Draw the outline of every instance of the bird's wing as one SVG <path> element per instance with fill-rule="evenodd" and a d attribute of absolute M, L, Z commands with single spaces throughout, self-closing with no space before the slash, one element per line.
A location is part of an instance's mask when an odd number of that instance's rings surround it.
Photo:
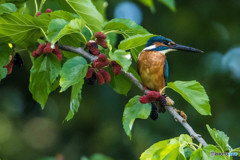
<path fill-rule="evenodd" d="M 164 66 L 164 74 L 165 82 L 165 86 L 167 86 L 169 73 L 169 69 L 167 59 L 165 59 Z"/>

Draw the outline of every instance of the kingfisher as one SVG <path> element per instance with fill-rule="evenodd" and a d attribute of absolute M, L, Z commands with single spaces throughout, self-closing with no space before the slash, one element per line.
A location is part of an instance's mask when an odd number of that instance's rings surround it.
<path fill-rule="evenodd" d="M 166 57 L 166 53 L 173 51 L 178 51 L 176 50 L 182 51 L 195 52 L 202 53 L 204 52 L 200 50 L 195 48 L 189 47 L 183 45 L 177 44 L 175 42 L 168 38 L 166 38 L 162 36 L 154 36 L 149 39 L 145 47 L 139 55 L 138 58 L 138 70 L 144 87 L 152 90 L 164 93 L 164 87 L 167 86 L 168 79 L 169 73 L 168 68 L 168 63 Z"/>

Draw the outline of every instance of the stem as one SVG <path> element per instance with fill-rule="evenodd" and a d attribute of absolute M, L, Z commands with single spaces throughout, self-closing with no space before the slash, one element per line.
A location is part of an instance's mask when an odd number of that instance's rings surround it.
<path fill-rule="evenodd" d="M 188 132 L 190 135 L 191 136 L 199 142 L 201 146 L 206 146 L 207 144 L 203 138 L 193 130 L 191 126 L 177 113 L 174 107 L 170 106 L 165 106 L 166 110 L 173 116 L 175 120 L 179 122 Z M 97 59 L 99 57 L 95 56 L 94 56 L 87 52 L 82 48 L 77 48 L 69 46 L 59 44 L 59 48 L 63 50 L 70 51 L 78 54 L 84 57 L 90 61 L 93 61 Z M 142 91 L 143 89 L 143 87 L 141 83 L 136 79 L 132 73 L 127 72 L 122 69 L 121 72 L 121 74 L 125 76 L 135 85 Z M 150 91 L 146 89 L 144 93 L 146 94 Z"/>
<path fill-rule="evenodd" d="M 36 15 L 38 11 L 38 7 L 37 0 L 34 0 L 36 11 L 35 15 Z"/>

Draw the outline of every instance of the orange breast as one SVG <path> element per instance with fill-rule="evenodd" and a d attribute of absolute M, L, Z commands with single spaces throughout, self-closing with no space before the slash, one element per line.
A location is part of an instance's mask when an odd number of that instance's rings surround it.
<path fill-rule="evenodd" d="M 144 85 L 149 88 L 149 89 L 158 91 L 160 92 L 163 87 L 165 87 L 164 68 L 164 64 L 166 56 L 163 54 L 159 52 L 155 51 L 142 51 L 138 59 L 138 68 L 139 72 L 143 85 Z"/>

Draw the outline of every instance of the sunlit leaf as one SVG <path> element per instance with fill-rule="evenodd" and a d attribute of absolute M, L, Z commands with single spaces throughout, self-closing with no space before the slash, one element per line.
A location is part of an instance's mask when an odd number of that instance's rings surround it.
<path fill-rule="evenodd" d="M 71 96 L 70 105 L 70 109 L 66 118 L 64 119 L 68 121 L 73 118 L 74 114 L 77 112 L 80 105 L 81 98 L 82 88 L 84 81 L 84 79 L 81 79 L 79 83 L 73 85 L 72 87 Z"/>
<path fill-rule="evenodd" d="M 87 61 L 83 58 L 79 56 L 75 57 L 74 57 L 66 61 L 63 66 L 60 74 L 61 76 L 60 80 L 61 92 L 65 91 L 65 90 L 71 86 L 79 83 L 85 76 L 86 75 L 88 66 L 87 65 Z"/>
<path fill-rule="evenodd" d="M 175 159 L 179 159 L 184 160 L 185 158 L 181 155 L 180 155 L 178 150 L 179 146 L 178 138 L 171 138 L 173 139 L 164 140 L 156 143 L 149 148 L 143 152 L 140 158 L 140 160 L 162 160 Z"/>
<path fill-rule="evenodd" d="M 65 0 L 74 11 L 86 21 L 86 22 L 93 31 L 100 31 L 103 23 L 103 18 L 101 14 L 98 11 L 91 1 L 92 0 L 80 0 L 82 1 L 76 0 Z"/>
<path fill-rule="evenodd" d="M 113 60 L 117 61 L 122 67 L 125 71 L 128 71 L 129 67 L 131 66 L 132 60 L 130 52 L 127 52 L 123 50 L 116 50 L 112 53 L 111 51 L 109 54 L 110 58 Z"/>
<path fill-rule="evenodd" d="M 124 110 L 123 117 L 123 127 L 126 133 L 130 138 L 131 140 L 131 133 L 132 127 L 136 118 L 147 119 L 149 117 L 151 110 L 151 104 L 147 103 L 148 104 L 141 104 L 139 100 L 140 96 L 136 96 L 129 100 L 129 101 L 126 105 Z"/>
<path fill-rule="evenodd" d="M 84 36 L 81 32 L 85 24 L 85 21 L 82 19 L 77 18 L 72 20 L 71 19 L 70 23 L 64 26 L 52 40 L 52 43 L 56 43 L 56 41 L 57 41 L 64 37 L 66 39 L 73 38 L 73 40 L 77 41 L 78 44 L 80 44 L 80 41 L 85 43 L 86 45 L 87 41 Z"/>
<path fill-rule="evenodd" d="M 202 148 L 200 148 L 196 150 L 191 154 L 190 159 L 191 160 L 202 160 Z"/>
<path fill-rule="evenodd" d="M 52 86 L 56 79 L 59 75 L 61 67 L 60 62 L 57 57 L 53 54 L 46 54 L 48 55 L 43 55 L 39 57 L 35 60 L 31 69 L 29 89 L 32 94 L 33 98 L 34 99 L 41 105 L 42 109 L 43 109 L 45 105 L 48 98 L 48 96 L 52 91 Z"/>
<path fill-rule="evenodd" d="M 204 147 L 203 146 L 202 152 L 202 156 L 203 160 L 224 160 L 228 159 L 227 157 L 219 155 L 211 156 L 211 152 L 221 153 L 222 151 L 215 146 L 213 145 L 208 145 Z"/>
<path fill-rule="evenodd" d="M 17 9 L 15 5 L 16 4 L 10 3 L 3 3 L 5 4 L 0 4 L 0 15 L 2 15 L 4 13 L 10 13 L 18 11 L 17 10 Z"/>
<path fill-rule="evenodd" d="M 224 132 L 214 129 L 216 128 L 212 129 L 211 129 L 209 125 L 206 125 L 207 128 L 211 136 L 215 142 L 215 143 L 221 147 L 223 151 L 227 151 L 228 150 L 227 147 L 229 139 L 229 138 Z"/>
<path fill-rule="evenodd" d="M 55 44 L 58 39 L 57 38 L 59 34 L 59 33 L 64 27 L 64 26 L 68 24 L 70 22 L 68 22 L 63 19 L 62 19 L 56 18 L 58 19 L 54 19 L 50 21 L 48 28 L 48 40 L 53 44 Z"/>
<path fill-rule="evenodd" d="M 195 108 L 200 114 L 205 115 L 211 115 L 209 100 L 209 99 L 204 89 L 200 84 L 199 82 L 195 81 L 174 81 L 176 82 L 172 82 L 168 83 L 168 87 L 169 87 L 178 93 Z"/>
<path fill-rule="evenodd" d="M 119 45 L 118 46 L 119 49 L 126 50 L 134 48 L 145 45 L 149 39 L 150 38 L 156 35 L 150 34 L 136 34 L 138 35 L 131 36 L 121 41 Z"/>
<path fill-rule="evenodd" d="M 0 43 L 3 42 L 11 43 L 19 45 L 23 47 L 25 47 L 35 43 L 38 38 L 42 36 L 42 33 L 41 28 L 46 26 L 43 25 L 43 27 L 39 21 L 34 19 L 33 17 L 29 15 L 25 15 L 18 13 L 12 13 L 10 14 L 5 14 L 1 16 L 0 17 Z"/>

